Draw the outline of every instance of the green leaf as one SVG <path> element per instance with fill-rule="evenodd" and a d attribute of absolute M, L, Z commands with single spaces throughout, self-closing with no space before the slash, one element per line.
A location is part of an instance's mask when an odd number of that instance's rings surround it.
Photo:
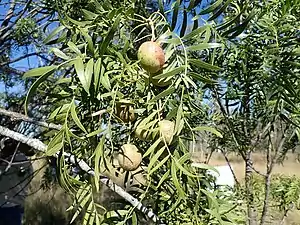
<path fill-rule="evenodd" d="M 85 9 L 81 9 L 83 13 L 85 18 L 88 20 L 93 20 L 99 15 L 92 12 Z"/>
<path fill-rule="evenodd" d="M 33 77 L 40 76 L 41 76 L 47 73 L 51 73 L 58 68 L 56 67 L 58 66 L 44 66 L 46 67 L 41 67 L 32 69 L 24 73 L 23 78 Z"/>
<path fill-rule="evenodd" d="M 101 66 L 102 66 L 101 58 L 99 58 L 94 65 L 94 81 L 95 91 L 98 92 L 100 77 Z"/>
<path fill-rule="evenodd" d="M 43 43 L 47 45 L 52 39 L 54 37 L 61 31 L 65 29 L 65 26 L 60 26 L 58 27 L 51 32 L 44 40 Z"/>
<path fill-rule="evenodd" d="M 166 172 L 161 178 L 157 186 L 158 189 L 161 185 L 162 185 L 164 181 L 168 179 L 170 174 L 170 170 L 167 170 Z"/>
<path fill-rule="evenodd" d="M 178 134 L 180 133 L 178 133 L 179 129 L 179 126 L 181 121 L 182 115 L 182 104 L 181 104 L 178 106 L 176 118 L 175 129 L 175 133 Z"/>
<path fill-rule="evenodd" d="M 67 44 L 70 49 L 71 50 L 78 55 L 82 56 L 81 55 L 81 52 L 78 48 L 73 42 L 69 41 Z"/>
<path fill-rule="evenodd" d="M 200 27 L 192 31 L 183 37 L 182 39 L 187 40 L 192 39 L 192 38 L 201 34 L 207 30 L 208 29 L 210 29 L 210 26 L 209 25 L 205 25 L 205 26 Z"/>
<path fill-rule="evenodd" d="M 50 52 L 53 52 L 56 56 L 65 60 L 71 59 L 66 55 L 66 54 L 57 48 L 51 48 Z"/>
<path fill-rule="evenodd" d="M 219 70 L 222 69 L 217 66 L 212 65 L 208 63 L 201 61 L 203 60 L 193 59 L 189 59 L 188 62 L 200 68 L 201 68 L 213 71 L 215 70 Z"/>
<path fill-rule="evenodd" d="M 100 174 L 100 169 L 101 157 L 103 157 L 103 152 L 105 139 L 105 135 L 103 135 L 100 141 L 95 150 L 95 177 L 94 175 L 95 180 L 95 184 L 97 192 L 99 191 Z"/>
<path fill-rule="evenodd" d="M 171 29 L 174 30 L 176 26 L 176 24 L 178 20 L 178 15 L 180 4 L 180 0 L 176 0 L 176 1 L 173 8 L 173 13 L 172 18 Z"/>
<path fill-rule="evenodd" d="M 198 127 L 191 129 L 194 131 L 207 131 L 214 134 L 219 137 L 221 138 L 223 137 L 221 133 L 214 128 L 205 126 L 198 126 Z"/>
<path fill-rule="evenodd" d="M 90 84 L 88 82 L 87 77 L 86 79 L 85 74 L 84 65 L 82 59 L 78 57 L 75 61 L 74 59 L 74 66 L 78 77 L 85 91 L 89 94 L 89 86 Z"/>
<path fill-rule="evenodd" d="M 200 11 L 199 15 L 204 15 L 209 13 L 213 11 L 221 4 L 222 4 L 223 0 L 217 0 L 217 1 L 205 9 L 201 11 Z"/>
<path fill-rule="evenodd" d="M 88 87 L 90 87 L 92 79 L 94 66 L 94 62 L 92 58 L 88 61 L 88 62 L 85 69 L 85 77 L 87 81 Z"/>
<path fill-rule="evenodd" d="M 26 97 L 24 106 L 25 108 L 24 107 L 25 113 L 26 116 L 28 112 L 28 110 L 27 112 L 29 102 L 40 84 L 46 80 L 51 74 L 52 76 L 52 74 L 54 70 L 51 70 L 45 73 L 41 76 L 33 83 L 28 92 Z"/>
<path fill-rule="evenodd" d="M 120 26 L 120 24 L 121 14 L 119 14 L 117 18 L 115 20 L 111 28 L 101 44 L 100 51 L 100 56 L 102 56 L 106 51 L 109 44 L 113 39 L 114 35 L 117 30 L 118 26 Z"/>
<path fill-rule="evenodd" d="M 104 75 L 100 77 L 100 82 L 103 86 L 103 87 L 109 91 L 111 90 L 111 86 L 108 74 L 106 72 Z"/>
<path fill-rule="evenodd" d="M 88 138 L 99 134 L 103 132 L 104 131 L 106 130 L 99 128 L 101 129 L 98 129 L 86 135 L 87 138 L 88 136 Z"/>
<path fill-rule="evenodd" d="M 192 46 L 187 47 L 186 49 L 190 51 L 198 51 L 211 48 L 218 48 L 223 46 L 223 44 L 217 43 L 200 43 L 200 44 Z"/>
<path fill-rule="evenodd" d="M 158 145 L 161 141 L 160 139 L 157 139 L 149 148 L 144 154 L 143 157 L 144 158 L 151 154 L 153 151 L 154 153 L 154 151 Z"/>
<path fill-rule="evenodd" d="M 162 92 L 160 93 L 149 101 L 149 103 L 153 103 L 160 99 L 165 97 L 175 92 L 176 88 L 175 90 L 175 87 L 171 87 L 173 86 L 170 87 Z"/>
<path fill-rule="evenodd" d="M 182 66 L 178 67 L 168 72 L 154 76 L 153 79 L 159 79 L 163 78 L 172 77 L 177 74 L 181 72 L 185 69 L 185 66 Z"/>
<path fill-rule="evenodd" d="M 189 71 L 188 76 L 190 76 L 199 81 L 206 83 L 212 84 L 216 84 L 218 82 L 216 81 L 215 81 L 203 76 L 199 73 L 194 72 L 190 72 Z"/>
<path fill-rule="evenodd" d="M 64 134 L 65 130 L 63 129 L 61 129 L 53 138 L 49 143 L 46 150 L 45 154 L 49 156 L 52 156 L 62 149 L 64 141 Z"/>
<path fill-rule="evenodd" d="M 75 102 L 73 101 L 71 105 L 71 115 L 73 120 L 79 128 L 87 134 L 87 131 L 86 130 L 80 121 L 77 115 L 76 110 Z"/>
<path fill-rule="evenodd" d="M 148 171 L 151 171 L 151 169 L 158 160 L 159 158 L 165 150 L 166 147 L 164 146 L 158 150 L 150 160 L 149 164 L 147 168 Z M 148 177 L 151 175 L 147 174 Z"/>
<path fill-rule="evenodd" d="M 173 182 L 173 183 L 175 186 L 177 190 L 178 194 L 180 198 L 184 198 L 185 197 L 185 193 L 182 188 L 182 187 L 179 182 L 177 176 L 177 171 L 176 164 L 174 160 L 172 160 L 171 171 L 171 175 Z"/>
<path fill-rule="evenodd" d="M 162 159 L 154 168 L 149 171 L 147 175 L 150 176 L 151 176 L 152 172 L 153 173 L 158 169 L 164 165 L 169 159 L 171 155 L 167 155 L 164 159 L 163 157 L 163 161 Z"/>

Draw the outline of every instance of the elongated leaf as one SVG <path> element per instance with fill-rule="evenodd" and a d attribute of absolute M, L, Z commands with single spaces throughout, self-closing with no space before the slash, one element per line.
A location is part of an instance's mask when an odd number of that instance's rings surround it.
<path fill-rule="evenodd" d="M 220 68 L 216 66 L 210 64 L 202 61 L 203 60 L 193 59 L 189 59 L 188 62 L 200 68 L 201 68 L 213 71 L 218 70 L 220 70 Z"/>
<path fill-rule="evenodd" d="M 101 64 L 102 66 L 101 58 L 99 58 L 94 65 L 94 81 L 95 91 L 98 92 L 99 86 L 100 76 Z"/>
<path fill-rule="evenodd" d="M 187 12 L 185 8 L 185 6 L 183 10 L 183 15 L 182 26 L 180 32 L 180 37 L 183 37 L 185 35 L 187 26 Z"/>
<path fill-rule="evenodd" d="M 61 31 L 65 29 L 65 26 L 60 26 L 58 27 L 51 32 L 44 40 L 44 42 L 43 40 L 44 44 L 48 44 L 52 39 L 53 38 Z"/>
<path fill-rule="evenodd" d="M 164 146 L 158 150 L 150 160 L 150 162 L 147 168 L 148 171 L 151 171 L 151 169 L 158 160 L 161 155 L 162 155 L 165 150 L 166 147 Z M 149 176 L 149 175 L 150 174 L 146 175 Z"/>
<path fill-rule="evenodd" d="M 51 75 L 52 75 L 52 74 L 54 70 L 51 70 L 45 73 L 43 74 L 45 75 L 40 76 L 32 85 L 29 90 L 26 97 L 24 106 L 25 108 L 24 107 L 25 113 L 26 116 L 28 112 L 28 110 L 27 112 L 29 102 L 36 91 L 39 85 L 43 82 Z"/>
<path fill-rule="evenodd" d="M 178 134 L 180 122 L 182 117 L 182 109 L 183 111 L 182 106 L 182 104 L 180 104 L 177 110 L 176 120 L 175 127 L 175 133 Z"/>
<path fill-rule="evenodd" d="M 216 81 L 215 81 L 203 76 L 199 73 L 191 72 L 190 73 L 189 71 L 188 76 L 194 77 L 193 78 L 198 80 L 199 81 L 206 83 L 212 84 L 216 84 L 218 82 Z"/>
<path fill-rule="evenodd" d="M 32 69 L 24 73 L 23 78 L 33 77 L 40 76 L 45 75 L 43 74 L 54 72 L 57 68 L 57 66 L 44 66 L 46 67 L 41 67 Z"/>
<path fill-rule="evenodd" d="M 155 141 L 144 154 L 143 157 L 144 158 L 151 154 L 153 151 L 154 153 L 154 151 L 158 145 L 161 141 L 160 139 L 159 139 Z"/>
<path fill-rule="evenodd" d="M 169 178 L 170 172 L 170 170 L 166 171 L 166 172 L 162 177 L 159 182 L 157 186 L 158 189 L 163 183 L 165 181 Z"/>
<path fill-rule="evenodd" d="M 120 24 L 121 14 L 119 14 L 117 18 L 115 20 L 112 27 L 111 28 L 108 33 L 105 37 L 101 45 L 100 50 L 100 56 L 101 56 L 105 53 L 107 48 L 109 44 L 113 39 L 114 35 L 117 30 L 117 29 Z"/>
<path fill-rule="evenodd" d="M 208 25 L 200 27 L 196 29 L 195 29 L 189 33 L 184 36 L 183 39 L 186 40 L 192 39 L 194 37 L 200 35 L 208 29 L 210 29 L 210 26 Z"/>
<path fill-rule="evenodd" d="M 76 108 L 74 101 L 73 102 L 71 105 L 71 115 L 73 120 L 80 129 L 86 133 L 88 133 L 82 124 L 77 115 L 76 111 L 75 107 Z"/>
<path fill-rule="evenodd" d="M 111 90 L 111 86 L 108 74 L 106 72 L 104 75 L 100 77 L 100 82 L 103 86 L 103 87 L 109 91 Z"/>
<path fill-rule="evenodd" d="M 99 15 L 85 9 L 82 9 L 82 11 L 84 15 L 84 17 L 88 20 L 92 20 L 94 19 Z"/>
<path fill-rule="evenodd" d="M 196 51 L 212 48 L 218 48 L 223 46 L 222 44 L 216 43 L 203 43 L 196 45 L 187 47 L 186 49 L 190 51 Z"/>
<path fill-rule="evenodd" d="M 167 155 L 164 159 L 159 162 L 155 167 L 148 172 L 148 176 L 152 176 L 150 175 L 155 172 L 155 171 L 161 167 L 169 160 L 170 156 L 171 155 Z"/>
<path fill-rule="evenodd" d="M 213 11 L 221 4 L 222 4 L 223 0 L 217 0 L 217 1 L 205 9 L 201 11 L 200 11 L 199 15 L 204 15 L 209 13 Z"/>
<path fill-rule="evenodd" d="M 175 90 L 175 87 L 169 87 L 169 88 L 165 90 L 150 100 L 149 103 L 151 103 L 155 102 L 160 99 L 165 97 L 175 92 L 176 88 Z"/>
<path fill-rule="evenodd" d="M 85 69 L 85 77 L 87 81 L 88 87 L 90 87 L 92 79 L 94 66 L 94 62 L 92 58 L 88 61 L 88 62 Z"/>
<path fill-rule="evenodd" d="M 178 20 L 178 15 L 180 4 L 180 0 L 176 0 L 176 3 L 174 5 L 172 18 L 171 29 L 174 30 L 176 26 L 176 24 Z"/>
<path fill-rule="evenodd" d="M 174 160 L 172 160 L 171 171 L 171 175 L 173 183 L 175 186 L 177 190 L 179 197 L 183 198 L 185 197 L 185 193 L 182 188 L 182 186 L 181 186 L 177 177 L 177 173 L 176 162 L 175 164 Z"/>
<path fill-rule="evenodd" d="M 65 133 L 64 129 L 61 129 L 53 138 L 49 143 L 47 147 L 47 149 L 45 153 L 47 154 L 45 155 L 51 156 L 55 154 L 61 149 L 62 149 L 64 141 L 64 131 Z"/>
<path fill-rule="evenodd" d="M 105 135 L 103 135 L 100 141 L 95 150 L 95 177 L 94 175 L 95 180 L 95 184 L 97 192 L 99 191 L 100 173 L 100 162 L 102 156 L 103 158 L 103 152 L 105 139 Z"/>
<path fill-rule="evenodd" d="M 184 66 L 179 66 L 181 67 L 178 67 L 168 72 L 158 75 L 154 76 L 153 79 L 159 79 L 163 78 L 172 77 L 177 74 L 183 71 L 185 68 Z"/>
<path fill-rule="evenodd" d="M 221 138 L 223 137 L 221 133 L 214 128 L 205 126 L 200 126 L 192 129 L 194 130 L 192 131 L 207 131 L 214 134 L 219 137 Z"/>
<path fill-rule="evenodd" d="M 83 62 L 81 58 L 77 58 L 74 62 L 74 66 L 78 77 L 85 91 L 89 94 L 89 84 L 87 78 L 85 77 L 85 73 L 84 66 Z"/>
<path fill-rule="evenodd" d="M 53 48 L 49 51 L 52 52 L 58 57 L 66 60 L 70 59 L 66 54 L 57 48 Z"/>
<path fill-rule="evenodd" d="M 81 55 L 81 51 L 79 49 L 73 42 L 69 41 L 67 44 L 70 49 L 71 50 L 78 55 Z"/>
<path fill-rule="evenodd" d="M 217 18 L 224 12 L 227 7 L 233 0 L 227 0 L 220 9 L 211 16 L 208 20 L 209 21 L 213 20 Z"/>

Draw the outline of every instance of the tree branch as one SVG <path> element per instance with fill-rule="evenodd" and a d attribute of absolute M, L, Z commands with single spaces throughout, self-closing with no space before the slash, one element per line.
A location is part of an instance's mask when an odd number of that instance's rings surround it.
<path fill-rule="evenodd" d="M 9 117 L 15 120 L 23 121 L 31 123 L 44 127 L 57 130 L 60 130 L 62 126 L 57 124 L 49 123 L 43 121 L 39 121 L 32 118 L 26 116 L 22 114 L 10 111 L 0 108 L 0 115 L 4 115 Z"/>
<path fill-rule="evenodd" d="M 100 176 L 100 182 L 101 182 L 109 187 L 113 191 L 122 197 L 132 205 L 146 215 L 155 222 L 159 222 L 159 218 L 152 212 L 152 210 L 142 205 L 140 201 L 128 193 L 119 186 L 114 183 L 108 178 L 104 176 Z M 30 138 L 20 133 L 13 131 L 2 126 L 0 126 L 0 135 L 2 135 L 23 143 L 35 149 L 44 153 L 46 152 L 47 147 L 44 143 L 37 139 Z M 69 153 L 63 152 L 64 157 L 66 162 L 69 162 L 74 165 L 79 167 L 80 169 L 93 176 L 95 176 L 94 170 L 88 166 L 88 164 L 81 159 L 76 158 L 75 156 Z M 58 157 L 59 155 L 58 153 L 54 156 Z M 158 223 L 161 224 L 163 223 Z"/>

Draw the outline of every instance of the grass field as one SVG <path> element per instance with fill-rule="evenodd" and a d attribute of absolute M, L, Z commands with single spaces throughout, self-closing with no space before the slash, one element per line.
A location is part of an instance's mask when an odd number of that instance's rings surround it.
<path fill-rule="evenodd" d="M 31 188 L 32 194 L 27 197 L 25 213 L 25 225 L 67 225 L 71 219 L 72 215 L 71 213 L 66 212 L 66 210 L 71 204 L 71 199 L 60 187 L 56 186 L 51 187 L 51 189 L 46 191 L 39 189 L 42 176 L 43 169 L 42 169 L 31 183 Z M 300 177 L 300 163 L 298 163 L 295 156 L 289 153 L 286 160 L 281 164 L 276 164 L 274 170 L 274 174 L 294 175 L 294 174 Z M 240 158 L 235 155 L 229 155 L 229 160 L 239 181 L 243 182 L 244 174 L 244 164 Z M 284 224 L 279 225 L 300 225 L 300 212 L 294 210 L 288 214 Z M 265 171 L 265 157 L 261 154 L 254 154 L 253 159 L 255 168 L 261 172 Z M 214 154 L 211 158 L 209 164 L 214 166 L 227 164 L 222 154 Z M 280 212 L 272 211 L 272 215 L 269 216 L 269 224 L 275 225 L 279 224 L 278 218 L 280 217 Z M 37 160 L 34 164 L 35 169 L 43 168 L 44 163 L 42 160 Z M 193 155 L 194 161 L 203 161 L 203 156 L 198 153 Z M 81 224 L 78 220 L 72 224 L 77 225 Z"/>

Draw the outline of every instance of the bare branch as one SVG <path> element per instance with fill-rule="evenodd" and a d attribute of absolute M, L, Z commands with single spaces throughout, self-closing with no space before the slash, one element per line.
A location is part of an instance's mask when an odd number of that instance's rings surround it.
<path fill-rule="evenodd" d="M 58 130 L 60 130 L 62 126 L 57 124 L 49 123 L 43 121 L 39 121 L 32 118 L 26 116 L 22 114 L 10 111 L 0 108 L 0 115 L 4 115 L 9 117 L 15 120 L 23 121 L 31 123 L 48 128 Z"/>
<path fill-rule="evenodd" d="M 159 218 L 152 212 L 152 210 L 142 205 L 142 203 L 137 199 L 125 191 L 124 189 L 117 185 L 108 178 L 104 176 L 100 176 L 100 182 L 101 182 L 109 187 L 109 188 L 122 197 L 137 209 L 146 215 L 155 222 L 159 222 Z M 46 152 L 47 147 L 44 143 L 37 139 L 30 138 L 20 133 L 13 131 L 2 126 L 0 126 L 0 135 L 6 136 L 23 143 L 35 149 L 44 153 Z M 93 176 L 95 176 L 95 173 L 93 169 L 89 167 L 87 163 L 82 160 L 75 157 L 75 156 L 68 153 L 64 152 L 65 161 L 70 163 L 76 166 L 79 166 L 80 169 Z M 58 153 L 54 156 L 58 157 L 59 155 Z M 158 223 L 161 224 L 163 223 Z"/>

